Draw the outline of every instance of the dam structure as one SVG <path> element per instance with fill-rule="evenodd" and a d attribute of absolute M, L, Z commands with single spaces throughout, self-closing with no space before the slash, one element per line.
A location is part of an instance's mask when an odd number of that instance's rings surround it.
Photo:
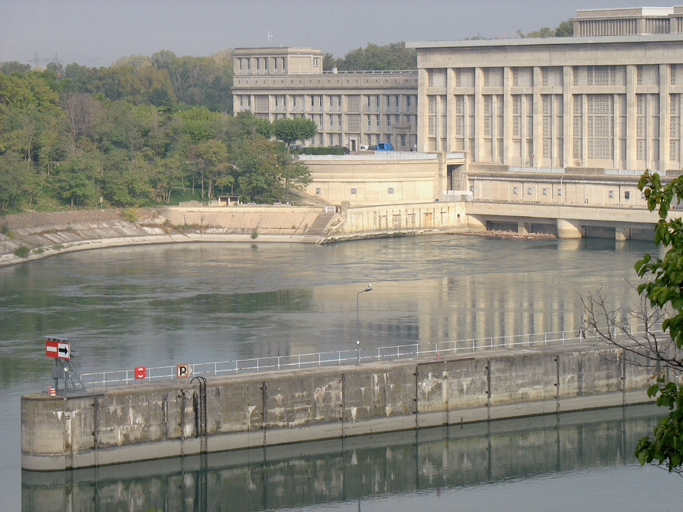
<path fill-rule="evenodd" d="M 21 397 L 22 467 L 29 470 L 61 470 L 205 453 L 422 428 L 652 402 L 644 393 L 654 369 L 639 365 L 635 355 L 602 343 L 588 342 L 580 335 L 579 340 L 559 344 L 531 343 L 526 348 L 496 347 L 490 350 L 459 350 L 402 359 L 384 360 L 364 357 L 362 363 L 245 373 L 137 383 L 104 388 L 100 391 L 51 396 L 41 392 Z"/>

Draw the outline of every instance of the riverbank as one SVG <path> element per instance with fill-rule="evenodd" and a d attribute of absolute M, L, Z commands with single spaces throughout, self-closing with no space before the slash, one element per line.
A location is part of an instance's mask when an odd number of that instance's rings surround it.
<path fill-rule="evenodd" d="M 0 217 L 0 266 L 10 265 L 70 252 L 127 246 L 178 243 L 215 242 L 224 243 L 229 242 L 306 243 L 321 244 L 381 238 L 389 238 L 443 233 L 458 234 L 467 233 L 467 228 L 456 229 L 449 227 L 400 230 L 381 229 L 381 222 L 377 226 L 355 221 L 357 231 L 344 233 L 337 229 L 346 222 L 338 213 L 328 213 L 321 207 L 291 207 L 287 205 L 267 206 L 263 205 L 232 208 L 183 207 L 147 208 L 132 210 L 82 210 L 42 213 L 33 212 Z M 373 209 L 365 207 L 359 216 L 367 215 Z M 387 207 L 378 207 L 381 214 Z"/>
<path fill-rule="evenodd" d="M 145 208 L 133 211 L 127 210 L 84 210 L 44 213 L 29 213 L 3 216 L 0 220 L 0 266 L 15 264 L 69 252 L 125 246 L 176 243 L 211 242 L 246 242 L 317 243 L 319 236 L 309 229 L 319 215 L 311 212 L 287 214 L 282 212 L 275 213 L 279 220 L 279 227 L 274 227 L 262 219 L 273 212 L 264 207 L 259 210 L 254 209 L 246 210 L 242 218 L 237 219 L 234 226 L 221 226 L 209 222 L 192 224 L 172 222 L 167 213 L 168 209 Z M 301 223 L 302 216 L 309 218 L 305 226 L 296 226 L 293 222 Z M 283 224 L 289 229 L 281 229 Z"/>

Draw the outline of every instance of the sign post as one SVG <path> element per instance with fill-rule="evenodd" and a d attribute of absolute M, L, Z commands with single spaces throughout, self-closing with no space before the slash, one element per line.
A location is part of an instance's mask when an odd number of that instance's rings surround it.
<path fill-rule="evenodd" d="M 50 396 L 55 396 L 59 388 L 59 380 L 63 380 L 64 384 L 63 392 L 65 394 L 72 390 L 86 391 L 85 387 L 81 381 L 75 369 L 71 363 L 71 356 L 72 356 L 70 339 L 53 337 L 46 337 L 46 356 L 54 359 L 55 364 L 51 372 L 52 377 L 54 380 L 54 388 L 49 389 Z"/>

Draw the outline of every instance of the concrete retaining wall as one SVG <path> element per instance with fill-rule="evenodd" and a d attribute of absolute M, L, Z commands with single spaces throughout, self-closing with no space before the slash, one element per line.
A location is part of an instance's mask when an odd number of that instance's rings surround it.
<path fill-rule="evenodd" d="M 56 470 L 339 437 L 423 427 L 648 402 L 645 390 L 652 371 L 628 364 L 631 356 L 613 348 L 591 349 L 584 345 L 482 353 L 443 361 L 417 359 L 309 369 L 209 378 L 207 390 L 207 430 L 202 436 L 197 421 L 197 386 L 185 381 L 129 385 L 96 395 L 62 398 L 36 394 L 22 397 L 22 468 L 37 470 Z"/>

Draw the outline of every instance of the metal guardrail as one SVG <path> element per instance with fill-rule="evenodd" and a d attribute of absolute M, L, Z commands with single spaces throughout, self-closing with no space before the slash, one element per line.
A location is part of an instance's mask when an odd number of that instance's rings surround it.
<path fill-rule="evenodd" d="M 418 343 L 414 344 L 381 347 L 370 349 L 357 349 L 311 353 L 296 355 L 272 356 L 216 362 L 190 364 L 191 376 L 213 376 L 234 375 L 250 372 L 270 371 L 339 365 L 347 363 L 384 361 L 425 356 L 441 357 L 466 352 L 506 348 L 547 346 L 552 344 L 559 345 L 569 342 L 582 342 L 589 341 L 584 330 L 580 329 L 575 331 L 558 331 L 523 335 L 495 336 L 481 340 L 473 339 L 454 341 L 435 342 L 424 345 Z M 133 369 L 127 370 L 86 373 L 79 375 L 88 390 L 95 390 L 124 384 L 170 380 L 176 380 L 176 366 L 146 367 L 146 377 L 142 379 L 135 379 Z M 630 326 L 632 335 L 637 335 L 641 326 Z M 661 334 L 661 330 L 649 331 Z M 590 338 L 598 340 L 597 335 Z"/>

